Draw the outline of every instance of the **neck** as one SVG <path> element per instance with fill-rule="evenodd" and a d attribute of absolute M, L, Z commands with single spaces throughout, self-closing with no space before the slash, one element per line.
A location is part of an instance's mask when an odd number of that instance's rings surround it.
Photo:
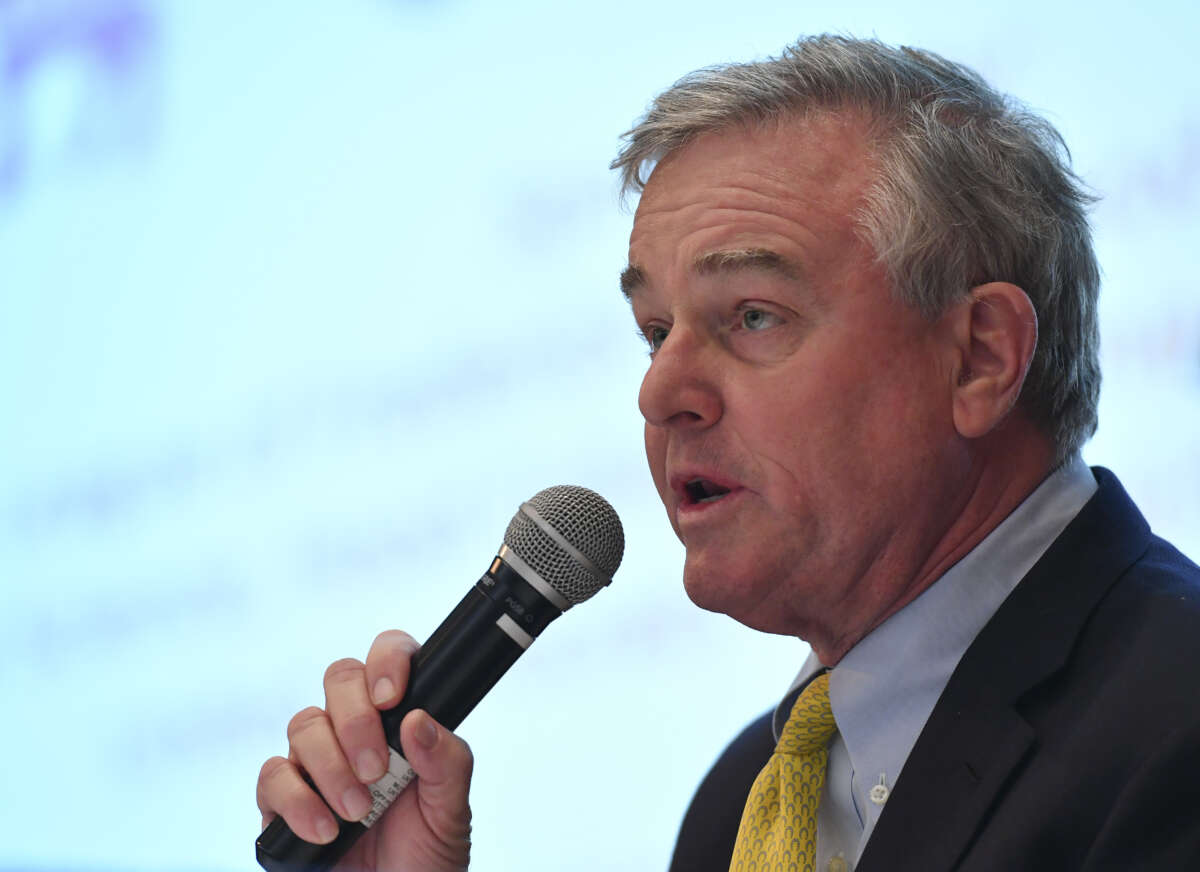
<path fill-rule="evenodd" d="M 924 529 L 910 518 L 899 525 L 891 541 L 868 568 L 858 588 L 864 593 L 858 609 L 838 626 L 811 627 L 802 637 L 809 642 L 822 664 L 831 667 L 869 633 L 928 589 L 949 569 L 986 537 L 1053 472 L 1053 445 L 1030 425 L 1021 421 L 1009 421 L 1003 427 L 968 445 L 960 473 L 940 482 L 942 487 L 929 489 L 941 506 L 927 505 L 918 520 L 927 521 Z"/>

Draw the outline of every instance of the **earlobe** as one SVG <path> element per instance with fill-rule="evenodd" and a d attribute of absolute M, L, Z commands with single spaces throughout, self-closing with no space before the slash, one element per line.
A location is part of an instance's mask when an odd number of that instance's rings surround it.
<path fill-rule="evenodd" d="M 978 438 L 989 432 L 1001 423 L 1016 404 L 1037 343 L 1037 318 L 1031 301 L 1022 289 L 1010 283 L 994 282 L 973 288 L 970 295 L 956 315 L 960 320 L 956 332 L 960 362 L 954 388 L 953 414 L 956 429 L 964 438 Z"/>

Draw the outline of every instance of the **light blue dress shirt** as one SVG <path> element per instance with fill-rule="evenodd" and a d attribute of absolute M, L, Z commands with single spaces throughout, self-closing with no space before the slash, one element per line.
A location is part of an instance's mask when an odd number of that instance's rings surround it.
<path fill-rule="evenodd" d="M 826 781 L 818 814 L 817 872 L 845 872 L 856 865 L 917 738 L 955 668 L 972 641 L 1020 581 L 1095 492 L 1098 484 L 1078 455 L 1054 472 L 981 542 L 917 598 L 861 639 L 830 672 L 830 699 L 839 730 L 830 747 Z M 824 666 L 811 654 L 773 717 L 777 738 L 799 689 Z"/>

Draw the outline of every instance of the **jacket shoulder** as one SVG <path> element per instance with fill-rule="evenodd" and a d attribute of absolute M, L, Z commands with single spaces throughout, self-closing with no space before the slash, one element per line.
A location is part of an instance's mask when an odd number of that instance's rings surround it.
<path fill-rule="evenodd" d="M 773 752 L 775 743 L 771 724 L 772 712 L 768 711 L 748 725 L 725 749 L 701 782 L 684 816 L 668 872 L 727 872 L 745 800 L 758 773 Z"/>

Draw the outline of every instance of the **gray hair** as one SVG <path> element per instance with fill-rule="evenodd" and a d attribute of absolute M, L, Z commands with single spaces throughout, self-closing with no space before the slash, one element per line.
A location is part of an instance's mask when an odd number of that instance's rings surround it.
<path fill-rule="evenodd" d="M 825 34 L 803 39 L 767 61 L 709 67 L 688 75 L 657 97 L 644 117 L 624 135 L 625 145 L 611 167 L 622 172 L 622 191 L 640 191 L 657 161 L 704 133 L 781 118 L 842 111 L 861 112 L 868 120 L 880 170 L 857 217 L 860 230 L 886 270 L 897 296 L 932 318 L 983 282 L 1010 281 L 1028 293 L 1038 317 L 1039 339 L 1018 404 L 1056 443 L 1056 464 L 1071 456 L 1096 429 L 1099 386 L 1097 300 L 1100 278 L 1085 210 L 1094 200 L 1071 169 L 1065 143 L 1052 125 L 988 86 L 976 72 L 926 51 Z"/>

